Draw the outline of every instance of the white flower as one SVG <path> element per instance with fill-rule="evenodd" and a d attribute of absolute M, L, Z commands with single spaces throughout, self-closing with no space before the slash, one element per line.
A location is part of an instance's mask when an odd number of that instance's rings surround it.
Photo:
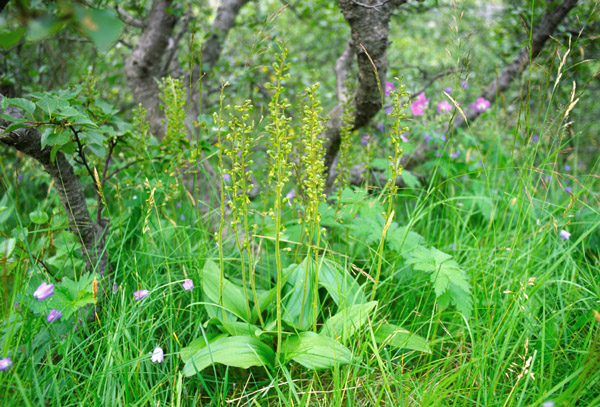
<path fill-rule="evenodd" d="M 164 359 L 163 349 L 160 347 L 156 347 L 153 352 L 152 356 L 151 357 L 151 361 L 155 363 L 162 363 L 162 362 Z"/>

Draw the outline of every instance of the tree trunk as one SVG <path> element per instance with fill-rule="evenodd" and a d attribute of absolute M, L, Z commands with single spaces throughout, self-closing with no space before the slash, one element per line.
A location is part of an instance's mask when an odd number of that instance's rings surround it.
<path fill-rule="evenodd" d="M 338 0 L 339 7 L 351 29 L 351 39 L 350 46 L 353 54 L 357 56 L 358 68 L 358 81 L 353 100 L 355 106 L 354 129 L 360 128 L 368 124 L 381 108 L 383 104 L 383 95 L 388 67 L 387 50 L 389 43 L 388 38 L 390 18 L 394 10 L 405 2 L 405 0 L 366 0 L 362 2 L 351 0 Z M 339 100 L 339 104 L 332 111 L 329 116 L 328 128 L 324 134 L 325 162 L 325 167 L 328 172 L 327 190 L 333 185 L 335 171 L 332 167 L 340 146 L 340 132 L 342 121 L 343 101 Z M 336 68 L 338 79 L 338 96 L 343 93 L 343 86 L 340 82 L 340 78 L 345 79 L 340 73 L 343 69 L 344 63 L 350 59 L 346 50 L 336 64 Z"/>

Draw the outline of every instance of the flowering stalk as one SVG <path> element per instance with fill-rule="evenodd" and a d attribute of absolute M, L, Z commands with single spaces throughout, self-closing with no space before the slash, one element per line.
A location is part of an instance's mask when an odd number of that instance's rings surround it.
<path fill-rule="evenodd" d="M 338 164 L 339 172 L 335 182 L 337 188 L 338 202 L 338 210 L 341 204 L 341 196 L 343 189 L 349 185 L 350 169 L 350 149 L 352 145 L 352 133 L 354 118 L 354 106 L 351 99 L 350 90 L 345 94 L 345 98 L 343 106 L 342 125 L 340 132 L 340 141 L 339 160 Z"/>
<path fill-rule="evenodd" d="M 393 205 L 397 190 L 396 180 L 401 176 L 402 170 L 401 160 L 403 155 L 402 142 L 402 135 L 409 132 L 409 127 L 402 127 L 402 122 L 406 117 L 404 112 L 408 106 L 406 102 L 402 103 L 402 99 L 409 95 L 400 79 L 396 78 L 399 83 L 398 90 L 392 92 L 393 104 L 393 109 L 390 115 L 395 119 L 392 125 L 392 130 L 390 134 L 391 153 L 388 157 L 389 168 L 391 176 L 387 181 L 386 188 L 388 192 L 387 201 L 386 225 L 384 227 L 378 249 L 378 261 L 372 294 L 371 295 L 371 301 L 375 300 L 374 299 L 381 271 L 385 236 L 393 218 L 394 211 Z"/>
<path fill-rule="evenodd" d="M 223 234 L 225 214 L 225 188 L 223 175 L 225 174 L 223 162 L 224 148 L 222 137 L 222 130 L 225 124 L 222 118 L 224 94 L 224 90 L 228 83 L 224 82 L 221 87 L 220 94 L 219 111 L 214 113 L 213 118 L 217 127 L 218 147 L 218 160 L 220 187 L 220 210 L 219 229 L 215 237 L 218 245 L 219 255 L 220 274 L 219 283 L 219 304 L 225 319 L 226 315 L 223 306 L 224 264 L 223 241 Z"/>
<path fill-rule="evenodd" d="M 319 83 L 306 89 L 306 103 L 303 110 L 302 141 L 304 153 L 302 160 L 304 169 L 302 182 L 306 199 L 306 205 L 303 223 L 305 232 L 308 237 L 308 248 L 305 277 L 305 281 L 302 299 L 300 321 L 302 321 L 310 263 L 310 254 L 314 237 L 316 232 L 315 273 L 315 290 L 313 298 L 313 328 L 316 332 L 316 321 L 318 300 L 318 277 L 319 273 L 318 260 L 318 249 L 320 241 L 320 219 L 319 206 L 325 199 L 324 191 L 325 183 L 324 175 L 325 171 L 323 141 L 321 135 L 323 131 L 323 121 L 320 116 L 322 108 L 318 98 L 318 91 Z"/>
<path fill-rule="evenodd" d="M 247 290 L 246 254 L 248 258 L 248 267 L 254 302 L 258 306 L 258 297 L 256 291 L 253 267 L 252 251 L 248 221 L 248 208 L 249 200 L 248 195 L 250 191 L 252 171 L 246 168 L 254 164 L 250 159 L 252 144 L 250 137 L 254 124 L 248 123 L 253 107 L 248 99 L 240 106 L 235 106 L 235 110 L 241 114 L 239 118 L 232 114 L 229 124 L 230 131 L 226 137 L 228 144 L 227 155 L 231 162 L 232 166 L 230 175 L 232 183 L 226 187 L 230 193 L 232 198 L 229 203 L 232 211 L 232 225 L 240 254 L 242 274 L 242 281 L 247 311 L 247 317 L 250 321 L 251 315 Z M 239 234 L 239 226 L 243 222 L 243 240 Z M 262 325 L 262 317 L 258 309 L 258 313 Z"/>
<path fill-rule="evenodd" d="M 279 43 L 280 53 L 275 55 L 275 61 L 273 65 L 275 78 L 274 83 L 267 84 L 267 88 L 273 89 L 273 95 L 269 104 L 270 122 L 267 127 L 270 147 L 267 153 L 271 162 L 269 173 L 269 179 L 274 191 L 274 202 L 270 213 L 275 223 L 275 249 L 276 271 L 276 310 L 277 332 L 277 343 L 276 360 L 279 361 L 282 339 L 281 297 L 282 283 L 282 266 L 280 252 L 281 214 L 283 189 L 290 176 L 288 165 L 288 160 L 291 149 L 289 122 L 290 118 L 285 116 L 285 109 L 290 106 L 286 98 L 282 98 L 283 89 L 282 82 L 290 77 L 286 72 L 290 66 L 285 62 L 288 50 Z"/>

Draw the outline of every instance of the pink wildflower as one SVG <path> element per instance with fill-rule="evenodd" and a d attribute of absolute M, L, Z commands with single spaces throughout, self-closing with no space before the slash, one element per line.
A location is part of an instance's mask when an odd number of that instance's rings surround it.
<path fill-rule="evenodd" d="M 437 104 L 437 112 L 438 114 L 442 114 L 450 112 L 452 109 L 452 108 L 451 104 L 447 101 L 444 100 Z"/>
<path fill-rule="evenodd" d="M 490 101 L 482 97 L 478 97 L 474 103 L 472 105 L 476 112 L 481 113 L 486 112 L 490 106 Z"/>

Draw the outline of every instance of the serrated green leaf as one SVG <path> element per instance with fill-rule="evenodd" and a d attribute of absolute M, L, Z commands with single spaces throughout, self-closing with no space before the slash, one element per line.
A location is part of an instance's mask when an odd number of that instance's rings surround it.
<path fill-rule="evenodd" d="M 17 130 L 21 128 L 29 127 L 32 126 L 28 123 L 24 122 L 16 122 L 18 123 L 13 123 L 8 126 L 4 129 L 4 133 L 9 133 L 9 132 Z"/>
<path fill-rule="evenodd" d="M 407 170 L 403 170 L 401 174 L 401 177 L 405 184 L 410 188 L 417 188 L 421 186 L 419 179 L 413 174 Z"/>
<path fill-rule="evenodd" d="M 431 353 L 428 341 L 419 335 L 410 333 L 409 331 L 397 325 L 387 323 L 383 323 L 374 329 L 374 336 L 377 343 L 381 345 L 390 346 L 398 348 L 409 349 L 427 353 Z"/>
<path fill-rule="evenodd" d="M 241 336 L 232 336 L 218 339 L 194 353 L 185 365 L 182 372 L 187 376 L 191 376 L 203 370 L 209 366 L 217 363 L 246 369 L 252 366 L 260 366 L 273 367 L 275 359 L 275 353 L 270 347 L 255 337 Z"/>
<path fill-rule="evenodd" d="M 418 234 L 409 230 L 407 227 L 390 227 L 386 236 L 386 241 L 388 242 L 390 249 L 401 255 L 403 257 L 405 257 L 424 242 L 424 238 Z"/>
<path fill-rule="evenodd" d="M 36 107 L 34 103 L 29 100 L 22 98 L 6 98 L 4 99 L 6 104 L 15 106 L 23 110 L 24 110 L 31 115 L 33 115 Z"/>
<path fill-rule="evenodd" d="M 328 319 L 324 324 L 321 330 L 320 334 L 328 336 L 341 342 L 342 343 L 347 343 L 348 339 L 351 337 L 367 322 L 368 318 L 377 305 L 377 300 L 363 304 L 358 304 L 343 308 L 335 315 Z"/>
<path fill-rule="evenodd" d="M 309 369 L 316 370 L 323 369 L 327 369 L 339 364 L 347 364 L 352 362 L 352 352 L 340 343 L 329 337 L 308 331 L 309 332 L 303 332 L 298 335 L 292 336 L 285 340 L 282 345 L 282 355 L 286 361 L 293 360 Z"/>

